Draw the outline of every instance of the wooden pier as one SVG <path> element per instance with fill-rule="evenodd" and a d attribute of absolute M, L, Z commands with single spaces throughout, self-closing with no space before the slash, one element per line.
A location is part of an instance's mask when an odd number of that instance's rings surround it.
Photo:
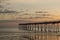
<path fill-rule="evenodd" d="M 52 36 L 56 36 L 52 38 L 51 39 L 54 40 L 54 38 L 57 40 L 59 40 L 58 37 L 60 34 L 59 35 L 60 29 L 59 31 L 60 21 L 50 21 L 48 22 L 42 22 L 30 23 L 25 23 L 19 24 L 19 29 L 27 31 L 27 34 L 29 31 L 30 34 L 28 35 L 32 35 L 33 32 L 35 34 L 34 38 L 35 36 L 35 40 L 51 40 L 49 39 L 47 39 L 51 36 L 52 37 Z M 36 39 L 37 37 L 38 35 L 38 39 Z M 41 39 L 39 39 L 39 38 L 40 38 Z"/>

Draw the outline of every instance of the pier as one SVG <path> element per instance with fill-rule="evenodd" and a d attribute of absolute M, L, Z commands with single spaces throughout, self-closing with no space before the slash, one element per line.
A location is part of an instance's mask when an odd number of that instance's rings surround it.
<path fill-rule="evenodd" d="M 35 38 L 35 40 L 56 40 L 54 39 L 59 40 L 58 36 L 60 36 L 59 32 L 60 32 L 59 28 L 60 24 L 60 21 L 49 21 L 47 22 L 42 22 L 30 23 L 25 23 L 19 24 L 19 29 L 24 30 L 26 30 L 23 32 L 28 33 L 29 33 L 29 35 L 35 34 L 34 37 L 30 36 L 33 38 Z M 53 35 L 55 37 L 52 37 Z M 51 36 L 51 39 L 48 38 L 50 38 Z M 25 32 L 26 31 L 28 32 Z"/>

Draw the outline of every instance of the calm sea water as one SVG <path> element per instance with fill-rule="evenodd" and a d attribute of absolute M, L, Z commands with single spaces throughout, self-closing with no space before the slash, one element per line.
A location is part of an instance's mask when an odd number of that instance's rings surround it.
<path fill-rule="evenodd" d="M 51 33 L 52 32 L 46 33 L 47 32 L 42 33 L 36 32 L 32 32 L 28 30 L 21 30 L 19 29 L 18 31 L 18 28 L 5 28 L 7 29 L 3 28 L 5 29 L 0 29 L 0 40 L 60 40 L 60 36 L 53 32 Z M 1 30 L 2 30 L 2 31 L 1 32 Z"/>
<path fill-rule="evenodd" d="M 38 33 L 32 32 L 34 33 L 30 32 L 17 32 L 13 31 L 15 32 L 0 32 L 0 40 L 60 40 L 60 36 L 58 36 L 54 33 Z M 21 31 L 23 31 L 22 29 Z"/>

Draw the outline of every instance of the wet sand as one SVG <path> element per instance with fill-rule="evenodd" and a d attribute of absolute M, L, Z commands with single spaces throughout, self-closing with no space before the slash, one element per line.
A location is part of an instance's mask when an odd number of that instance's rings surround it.
<path fill-rule="evenodd" d="M 34 33 L 24 33 L 12 32 L 4 32 L 6 33 L 2 32 L 4 33 L 0 33 L 0 40 L 60 40 L 60 36 L 55 35 L 51 34 L 53 35 L 47 34 L 49 35 L 44 34 L 36 33 L 38 34 Z"/>

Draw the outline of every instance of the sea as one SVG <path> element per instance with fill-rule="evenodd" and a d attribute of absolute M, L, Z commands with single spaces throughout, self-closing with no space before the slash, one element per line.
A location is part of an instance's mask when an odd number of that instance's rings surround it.
<path fill-rule="evenodd" d="M 46 32 L 34 32 L 29 30 L 20 30 L 20 29 L 16 29 L 16 28 L 8 28 L 8 29 L 7 28 L 4 28 L 4 30 L 3 29 L 0 29 L 0 40 L 60 40 L 60 35 L 57 35 L 57 33 L 56 32 L 54 33 L 54 32 L 48 32 L 46 33 Z M 3 30 L 2 32 L 1 30 Z M 4 31 L 5 30 L 5 31 Z"/>

